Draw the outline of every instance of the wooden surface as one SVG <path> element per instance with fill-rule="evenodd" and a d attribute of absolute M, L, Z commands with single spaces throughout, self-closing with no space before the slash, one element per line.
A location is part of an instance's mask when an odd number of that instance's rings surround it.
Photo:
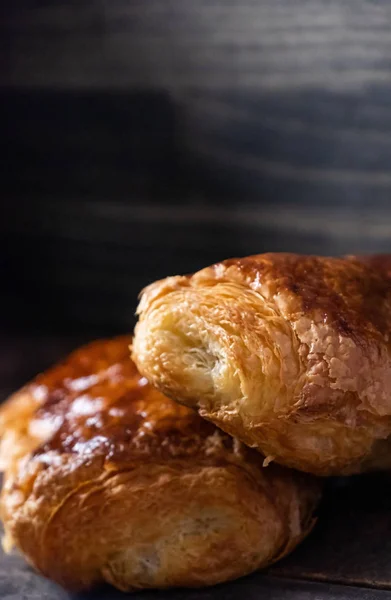
<path fill-rule="evenodd" d="M 326 254 L 391 251 L 391 4 L 366 0 L 266 0 L 151 1 L 95 0 L 44 2 L 17 0 L 1 8 L 0 23 L 0 103 L 5 156 L 0 164 L 0 191 L 4 213 L 0 218 L 0 255 L 4 279 L 5 325 L 10 328 L 110 331 L 133 327 L 137 292 L 148 282 L 169 273 L 188 272 L 225 257 L 277 249 Z"/>
<path fill-rule="evenodd" d="M 268 0 L 264 2 L 227 0 L 174 0 L 164 3 L 159 0 L 150 0 L 147 4 L 141 0 L 93 0 L 81 2 L 61 0 L 55 3 L 15 0 L 3 10 L 3 25 L 10 43 L 9 52 L 11 67 L 3 76 L 4 84 L 78 88 L 105 87 L 159 87 L 180 91 L 188 87 L 206 87 L 220 90 L 232 86 L 268 90 L 312 87 L 330 91 L 357 90 L 369 85 L 389 83 L 391 47 L 389 32 L 391 9 L 389 4 L 380 0 Z"/>
<path fill-rule="evenodd" d="M 111 160 L 116 153 L 118 173 L 124 167 L 128 136 L 133 137 L 131 114 L 135 93 L 142 92 L 146 98 L 160 92 L 167 110 L 165 116 L 151 103 L 145 112 L 156 123 L 155 137 L 162 139 L 162 129 L 172 133 L 171 145 L 166 139 L 166 150 L 175 148 L 198 183 L 213 186 L 216 193 L 210 200 L 225 202 L 225 196 L 236 188 L 237 197 L 249 196 L 259 201 L 340 203 L 354 207 L 368 202 L 387 203 L 391 187 L 391 114 L 389 109 L 391 89 L 391 4 L 373 0 L 269 0 L 260 3 L 253 0 L 174 0 L 169 2 L 130 0 L 94 0 L 79 2 L 34 3 L 29 0 L 16 0 L 4 9 L 0 25 L 4 67 L 0 72 L 0 84 L 3 90 L 54 90 L 66 92 L 62 104 L 43 96 L 45 119 L 35 125 L 44 129 L 43 147 L 53 144 L 58 160 L 64 147 L 47 138 L 44 125 L 56 118 L 74 130 L 62 141 L 69 145 L 78 126 L 81 156 L 88 145 L 94 147 L 84 180 L 86 192 L 99 170 L 98 157 Z M 13 119 L 19 118 L 19 106 L 8 120 L 20 135 L 36 138 L 34 126 L 13 125 Z M 135 190 L 129 182 L 115 187 L 127 196 Z M 79 119 L 90 108 L 85 128 Z"/>
<path fill-rule="evenodd" d="M 86 594 L 72 595 L 51 583 L 36 575 L 16 557 L 4 557 L 0 552 L 0 592 L 2 600 L 123 600 L 128 597 L 134 600 L 240 600 L 244 598 L 248 600 L 385 600 L 390 597 L 390 591 L 369 589 L 312 582 L 299 581 L 258 574 L 235 581 L 228 585 L 222 585 L 207 589 L 197 590 L 171 590 L 167 592 L 145 592 L 126 595 L 111 588 L 106 588 Z"/>

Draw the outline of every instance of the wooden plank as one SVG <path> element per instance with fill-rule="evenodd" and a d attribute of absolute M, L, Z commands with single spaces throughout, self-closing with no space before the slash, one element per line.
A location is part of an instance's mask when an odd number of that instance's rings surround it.
<path fill-rule="evenodd" d="M 271 572 L 276 575 L 308 579 L 391 589 L 391 567 L 389 558 L 391 554 L 391 474 L 385 473 L 341 479 L 329 483 L 319 515 L 318 523 L 310 537 L 289 557 L 274 567 Z"/>
<path fill-rule="evenodd" d="M 219 89 L 232 86 L 266 90 L 318 87 L 341 91 L 375 84 L 380 86 L 390 79 L 391 42 L 390 37 L 391 9 L 387 3 L 358 0 L 316 0 L 310 3 L 303 0 L 285 0 L 264 2 L 221 0 L 205 1 L 179 0 L 163 4 L 158 0 L 126 2 L 122 0 L 96 0 L 82 4 L 63 0 L 54 4 L 42 3 L 34 7 L 26 0 L 17 0 L 7 7 L 2 18 L 3 42 L 8 47 L 10 68 L 2 74 L 3 84 L 12 85 L 55 87 L 63 86 L 81 88 L 100 87 L 159 86 L 179 91 L 189 86 Z"/>
<path fill-rule="evenodd" d="M 259 573 L 224 585 L 198 590 L 187 590 L 149 591 L 132 594 L 133 600 L 240 600 L 244 598 L 248 600 L 258 600 L 263 597 L 269 600 L 385 600 L 390 597 L 388 591 L 327 584 L 276 578 Z M 106 588 L 86 594 L 71 595 L 42 577 L 36 574 L 17 556 L 5 556 L 0 549 L 0 597 L 4 600 L 41 600 L 45 598 L 52 600 L 123 600 L 124 594 L 111 588 Z"/>
<path fill-rule="evenodd" d="M 391 8 L 387 3 L 352 0 L 315 1 L 235 2 L 231 0 L 158 2 L 91 1 L 87 4 L 60 2 L 32 7 L 28 0 L 18 0 L 5 10 L 0 29 L 7 67 L 0 71 L 2 89 L 90 91 L 112 90 L 119 94 L 114 103 L 99 96 L 85 110 L 70 94 L 57 106 L 49 99 L 27 109 L 36 111 L 27 125 L 16 105 L 9 121 L 19 122 L 16 153 L 30 152 L 24 176 L 16 179 L 15 187 L 46 189 L 37 161 L 64 186 L 92 194 L 99 187 L 129 196 L 155 176 L 154 168 L 133 170 L 125 139 L 128 131 L 131 139 L 134 123 L 125 109 L 135 91 L 161 92 L 170 114 L 166 128 L 171 126 L 178 156 L 185 154 L 186 170 L 180 165 L 186 182 L 207 191 L 208 202 L 236 191 L 236 201 L 249 195 L 270 203 L 281 197 L 290 202 L 314 201 L 355 206 L 368 200 L 387 202 L 390 193 L 391 119 L 388 108 L 391 91 Z M 67 150 L 76 128 L 79 143 L 74 145 L 74 161 L 79 160 L 79 169 L 66 164 L 72 155 Z M 164 158 L 173 148 L 172 140 L 159 155 Z M 57 110 L 57 124 L 44 125 Z M 37 130 L 41 132 L 41 146 L 31 145 L 31 138 L 40 140 Z M 151 118 L 160 111 L 156 105 L 148 111 Z M 161 139 L 162 119 L 154 132 Z M 45 154 L 45 143 L 53 152 Z"/>
<path fill-rule="evenodd" d="M 3 267 L 3 286 L 4 320 L 10 330 L 35 328 L 57 331 L 75 329 L 109 332 L 132 329 L 138 294 L 143 287 L 152 281 L 172 274 L 187 273 L 230 256 L 239 256 L 268 251 L 287 251 L 323 254 L 391 252 L 391 206 L 371 204 L 355 210 L 343 204 L 332 211 L 325 205 L 312 208 L 281 203 L 276 207 L 251 203 L 216 205 L 204 202 L 193 195 L 191 202 L 181 204 L 154 202 L 143 203 L 140 197 L 129 203 L 108 198 L 97 200 L 85 198 L 17 198 L 10 196 L 2 202 L 7 214 L 0 222 L 0 254 Z"/>
<path fill-rule="evenodd" d="M 272 93 L 236 88 L 215 92 L 205 89 L 178 99 L 167 90 L 142 92 L 48 92 L 4 91 L 0 96 L 7 154 L 1 165 L 2 195 L 30 197 L 39 195 L 54 199 L 67 197 L 76 202 L 94 198 L 116 199 L 133 205 L 170 203 L 175 205 L 238 206 L 245 202 L 261 205 L 291 204 L 310 208 L 307 219 L 321 208 L 330 208 L 330 221 L 337 221 L 340 206 L 351 212 L 353 226 L 361 208 L 369 205 L 378 210 L 388 205 L 391 186 L 389 167 L 391 159 L 391 116 L 388 107 L 391 85 L 386 84 L 381 88 L 368 88 L 342 93 L 307 90 Z M 362 231 L 356 229 L 358 240 Z"/>

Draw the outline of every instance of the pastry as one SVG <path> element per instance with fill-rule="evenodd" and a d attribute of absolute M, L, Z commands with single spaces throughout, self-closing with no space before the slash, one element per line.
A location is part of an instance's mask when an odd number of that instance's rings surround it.
<path fill-rule="evenodd" d="M 1 464 L 4 474 L 4 485 L 1 497 L 1 514 L 5 529 L 4 547 L 9 550 L 14 545 L 39 572 L 71 590 L 87 589 L 106 580 L 121 590 L 209 585 L 235 578 L 270 564 L 293 549 L 310 530 L 314 522 L 313 513 L 319 497 L 320 484 L 315 478 L 273 465 L 264 468 L 262 457 L 200 418 L 194 411 L 175 403 L 150 386 L 145 378 L 139 375 L 129 356 L 130 337 L 95 342 L 74 352 L 65 361 L 38 377 L 8 400 L 0 410 Z"/>
<path fill-rule="evenodd" d="M 384 274 L 385 276 L 390 277 L 391 275 L 391 254 L 378 254 L 376 255 L 371 255 L 351 256 L 347 257 L 353 260 L 357 260 L 367 265 L 373 269 Z"/>
<path fill-rule="evenodd" d="M 318 475 L 347 474 L 382 466 L 391 467 L 388 437 L 391 433 L 391 280 L 386 275 L 385 259 L 372 261 L 352 257 L 343 259 L 289 254 L 263 254 L 240 259 L 227 260 L 188 276 L 170 277 L 152 284 L 143 291 L 138 310 L 139 320 L 135 331 L 133 357 L 141 373 L 164 393 L 182 403 L 198 410 L 200 415 L 278 463 Z"/>

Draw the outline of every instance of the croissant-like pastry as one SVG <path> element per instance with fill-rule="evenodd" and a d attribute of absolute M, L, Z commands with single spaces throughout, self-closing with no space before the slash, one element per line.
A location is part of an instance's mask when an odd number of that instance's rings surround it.
<path fill-rule="evenodd" d="M 391 279 L 374 262 L 351 258 L 342 259 L 288 254 L 265 254 L 221 262 L 189 276 L 170 277 L 152 284 L 144 290 L 138 310 L 139 317 L 133 347 L 133 357 L 141 373 L 163 392 L 182 403 L 198 409 L 199 414 L 249 446 L 257 448 L 267 457 L 287 466 L 320 475 L 352 473 L 380 466 L 391 467 L 391 443 L 384 441 L 391 433 Z"/>
<path fill-rule="evenodd" d="M 38 571 L 69 589 L 78 590 L 106 581 L 123 590 L 177 586 L 197 586 L 213 584 L 243 575 L 273 562 L 293 549 L 312 527 L 314 510 L 320 493 L 320 483 L 312 477 L 276 466 L 263 467 L 263 458 L 202 419 L 193 411 L 166 398 L 139 375 L 129 356 L 130 337 L 122 337 L 109 341 L 99 341 L 75 351 L 67 360 L 40 376 L 12 397 L 0 410 L 1 458 L 5 479 L 1 500 L 1 513 L 5 528 L 5 548 L 15 545 Z"/>

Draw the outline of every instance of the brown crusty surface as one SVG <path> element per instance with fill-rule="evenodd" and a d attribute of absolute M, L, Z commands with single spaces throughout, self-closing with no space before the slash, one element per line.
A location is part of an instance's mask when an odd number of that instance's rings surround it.
<path fill-rule="evenodd" d="M 152 284 L 143 291 L 138 311 L 139 319 L 135 333 L 133 357 L 140 371 L 164 393 L 184 404 L 197 409 L 200 415 L 280 464 L 321 475 L 352 473 L 380 466 L 390 466 L 391 460 L 384 462 L 390 444 L 384 440 L 391 434 L 391 367 L 390 344 L 391 320 L 391 280 L 386 274 L 387 257 L 372 259 L 319 257 L 276 253 L 227 260 L 185 277 L 170 277 Z"/>
<path fill-rule="evenodd" d="M 106 581 L 123 590 L 210 585 L 240 576 L 271 563 L 294 548 L 313 525 L 313 511 L 319 497 L 319 483 L 310 477 L 272 465 L 264 469 L 262 457 L 220 431 L 188 408 L 178 405 L 150 386 L 145 378 L 139 375 L 129 356 L 130 336 L 91 343 L 71 354 L 65 361 L 39 376 L 12 397 L 0 410 L 0 459 L 5 478 L 1 501 L 1 513 L 5 528 L 5 548 L 16 546 L 39 572 L 72 590 L 81 590 Z"/>

